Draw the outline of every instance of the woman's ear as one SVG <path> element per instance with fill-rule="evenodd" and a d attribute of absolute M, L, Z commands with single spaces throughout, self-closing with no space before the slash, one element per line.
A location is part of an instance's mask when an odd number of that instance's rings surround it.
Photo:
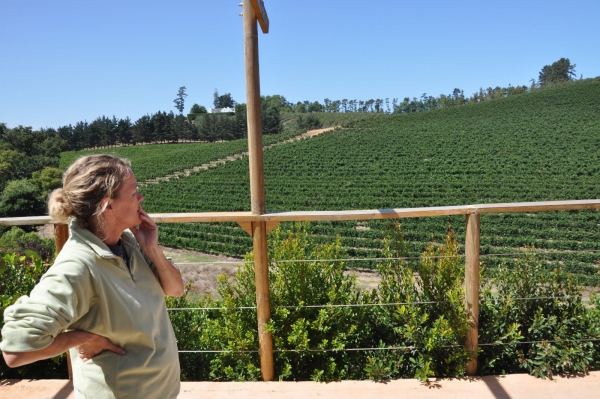
<path fill-rule="evenodd" d="M 111 202 L 109 198 L 104 198 L 101 203 L 102 204 L 101 208 L 103 211 L 107 209 L 112 209 Z"/>

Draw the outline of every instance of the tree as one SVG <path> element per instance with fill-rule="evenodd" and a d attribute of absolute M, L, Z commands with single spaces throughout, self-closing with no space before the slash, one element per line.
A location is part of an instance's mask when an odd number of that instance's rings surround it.
<path fill-rule="evenodd" d="M 234 108 L 236 102 L 235 102 L 230 93 L 227 93 L 223 95 L 219 95 L 219 94 L 216 88 L 213 95 L 214 99 L 213 104 L 215 108 Z"/>
<path fill-rule="evenodd" d="M 15 165 L 19 163 L 21 159 L 26 158 L 26 155 L 22 153 L 15 150 L 0 150 L 0 193 L 3 189 L 5 184 L 9 181 L 14 179 L 15 175 L 14 173 Z"/>
<path fill-rule="evenodd" d="M 207 109 L 203 106 L 201 106 L 195 103 L 192 107 L 191 106 L 190 112 L 187 117 L 190 122 L 193 122 L 200 114 L 204 114 L 207 113 Z"/>
<path fill-rule="evenodd" d="M 124 118 L 126 119 L 120 119 L 118 122 L 118 139 L 122 145 L 126 145 L 132 143 L 132 129 L 133 125 L 129 117 Z"/>
<path fill-rule="evenodd" d="M 44 198 L 54 189 L 62 187 L 62 180 L 63 170 L 53 167 L 47 167 L 39 171 L 32 172 L 32 177 L 30 181 L 37 186 L 40 193 L 43 198 Z"/>
<path fill-rule="evenodd" d="M 183 86 L 181 88 L 180 86 L 177 96 L 178 97 L 172 101 L 176 104 L 175 107 L 182 115 L 184 108 L 185 97 L 189 96 L 185 93 L 187 87 Z"/>
<path fill-rule="evenodd" d="M 45 214 L 46 209 L 44 201 L 40 195 L 39 191 L 35 184 L 28 180 L 23 179 L 9 182 L 5 188 L 2 196 L 0 200 L 0 217 L 12 217 L 37 216 Z"/>
<path fill-rule="evenodd" d="M 261 106 L 261 115 L 262 131 L 263 135 L 276 134 L 281 133 L 282 127 L 280 117 L 279 108 L 273 107 L 268 108 L 265 102 Z"/>
<path fill-rule="evenodd" d="M 0 141 L 3 140 L 4 136 L 8 133 L 8 129 L 6 124 L 4 123 L 0 123 Z"/>
<path fill-rule="evenodd" d="M 317 101 L 314 102 L 309 104 L 307 108 L 307 112 L 311 113 L 318 112 L 323 112 L 323 106 Z"/>
<path fill-rule="evenodd" d="M 546 85 L 550 83 L 558 83 L 576 79 L 575 64 L 571 65 L 569 58 L 562 58 L 554 63 L 553 64 L 544 66 L 540 72 L 538 81 L 540 86 Z"/>

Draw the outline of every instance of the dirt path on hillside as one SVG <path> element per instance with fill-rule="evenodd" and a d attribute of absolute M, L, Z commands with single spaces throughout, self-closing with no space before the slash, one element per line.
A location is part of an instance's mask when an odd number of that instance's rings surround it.
<path fill-rule="evenodd" d="M 188 169 L 168 175 L 148 180 L 138 183 L 143 186 L 149 184 L 156 184 L 162 181 L 168 181 L 171 179 L 176 179 L 189 176 L 193 172 L 197 172 L 201 170 L 206 170 L 241 158 L 248 155 L 248 152 L 243 152 L 220 159 Z M 313 130 L 308 131 L 290 139 L 264 147 L 265 150 L 283 144 L 292 142 L 306 138 L 310 138 L 323 133 L 334 130 L 337 127 L 330 127 L 326 128 Z"/>

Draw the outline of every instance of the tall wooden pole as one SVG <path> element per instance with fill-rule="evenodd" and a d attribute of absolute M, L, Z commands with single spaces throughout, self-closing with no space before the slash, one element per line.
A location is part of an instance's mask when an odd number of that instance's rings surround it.
<path fill-rule="evenodd" d="M 480 213 L 466 215 L 466 229 L 465 252 L 466 257 L 465 264 L 466 305 L 469 319 L 469 329 L 466 340 L 466 349 L 470 351 L 476 351 L 478 346 L 478 330 L 479 308 L 479 274 L 480 252 Z M 466 364 L 466 374 L 472 376 L 477 374 L 477 356 L 473 355 L 470 361 Z"/>
<path fill-rule="evenodd" d="M 69 237 L 68 226 L 65 224 L 54 224 L 55 249 L 57 256 L 62 249 Z M 69 352 L 66 352 L 67 363 L 68 371 L 68 376 L 69 380 L 73 380 L 73 375 L 71 362 Z"/>
<path fill-rule="evenodd" d="M 258 41 L 257 17 L 250 0 L 243 0 L 244 39 L 246 76 L 247 110 L 251 200 L 251 210 L 252 214 L 260 215 L 265 213 L 264 175 L 263 164 L 261 117 Z M 272 335 L 265 328 L 270 319 L 270 304 L 268 271 L 266 222 L 252 222 L 257 311 L 261 372 L 263 381 L 270 381 L 274 379 L 274 369 Z"/>

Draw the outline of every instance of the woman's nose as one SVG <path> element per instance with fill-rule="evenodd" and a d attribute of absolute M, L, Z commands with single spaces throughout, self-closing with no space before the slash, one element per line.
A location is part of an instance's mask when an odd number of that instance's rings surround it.
<path fill-rule="evenodd" d="M 144 196 L 140 193 L 138 191 L 138 201 L 141 202 L 144 200 Z"/>

